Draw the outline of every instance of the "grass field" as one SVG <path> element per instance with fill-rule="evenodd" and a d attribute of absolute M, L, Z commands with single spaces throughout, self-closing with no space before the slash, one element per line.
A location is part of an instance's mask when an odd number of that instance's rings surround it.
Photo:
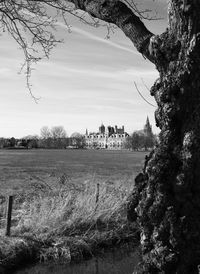
<path fill-rule="evenodd" d="M 15 194 L 30 187 L 34 182 L 43 181 L 51 183 L 64 174 L 67 179 L 76 183 L 81 183 L 86 180 L 98 182 L 104 182 L 107 180 L 114 182 L 119 180 L 124 182 L 133 181 L 134 177 L 140 170 L 143 164 L 145 153 L 143 152 L 117 151 L 93 150 L 0 150 L 0 163 L 1 185 L 1 194 L 10 192 Z"/>
<path fill-rule="evenodd" d="M 25 258 L 30 261 L 37 260 L 56 260 L 62 258 L 67 261 L 90 256 L 103 247 L 110 247 L 117 244 L 131 241 L 135 244 L 137 240 L 137 226 L 128 222 L 126 214 L 127 200 L 133 188 L 135 175 L 142 169 L 145 153 L 124 151 L 66 150 L 1 150 L 0 155 L 1 190 L 0 201 L 0 271 L 12 265 L 19 265 Z M 12 238 L 3 237 L 5 224 L 4 215 L 6 202 L 3 196 L 9 194 L 14 194 L 14 205 L 12 227 Z"/>

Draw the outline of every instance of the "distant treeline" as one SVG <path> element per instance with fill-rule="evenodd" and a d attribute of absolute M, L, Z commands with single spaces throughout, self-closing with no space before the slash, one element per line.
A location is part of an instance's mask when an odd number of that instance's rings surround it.
<path fill-rule="evenodd" d="M 61 126 L 55 126 L 50 129 L 46 126 L 41 129 L 41 136 L 35 135 L 29 135 L 25 137 L 18 139 L 13 137 L 11 138 L 0 138 L 0 149 L 29 149 L 33 148 L 35 149 L 39 148 L 48 149 L 62 149 L 71 148 L 82 149 L 86 148 L 86 143 L 85 136 L 77 132 L 73 133 L 69 138 L 67 135 L 65 129 Z M 147 150 L 151 149 L 155 146 L 156 142 L 156 137 L 153 133 L 145 134 L 138 132 L 133 132 L 133 134 L 127 137 L 123 147 L 130 150 Z"/>
<path fill-rule="evenodd" d="M 152 133 L 153 134 L 144 135 L 146 134 L 141 134 L 137 132 L 133 132 L 133 134 L 127 137 L 125 144 L 125 148 L 128 149 L 137 151 L 141 150 L 145 150 L 146 151 L 152 149 L 156 144 L 157 140 L 157 136 Z"/>
<path fill-rule="evenodd" d="M 25 148 L 26 149 L 37 148 L 56 149 L 75 148 L 79 149 L 84 148 L 86 147 L 85 142 L 84 136 L 80 137 L 74 137 L 56 138 L 52 138 L 50 137 L 46 139 L 43 139 L 39 137 L 37 139 L 36 137 L 32 138 L 27 138 L 17 139 L 13 137 L 11 138 L 0 138 L 0 149 L 21 149 Z"/>
<path fill-rule="evenodd" d="M 33 135 L 29 135 L 25 137 L 18 139 L 13 137 L 11 138 L 0 138 L 0 148 L 8 148 L 13 149 L 28 148 L 26 149 L 35 148 L 58 149 L 73 148 L 84 148 L 86 147 L 85 140 L 84 136 L 79 133 L 73 133 L 69 138 L 67 135 L 65 130 L 63 126 L 55 126 L 50 129 L 46 126 L 41 129 L 41 136 Z"/>

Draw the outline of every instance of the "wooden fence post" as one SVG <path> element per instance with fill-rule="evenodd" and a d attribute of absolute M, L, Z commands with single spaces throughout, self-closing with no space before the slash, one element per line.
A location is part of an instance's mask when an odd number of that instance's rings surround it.
<path fill-rule="evenodd" d="M 99 183 L 97 183 L 96 188 L 96 205 L 98 203 L 99 199 Z"/>
<path fill-rule="evenodd" d="M 8 199 L 7 209 L 6 224 L 6 230 L 5 234 L 6 236 L 10 236 L 11 223 L 12 215 L 12 208 L 13 200 L 13 196 L 9 196 Z"/>

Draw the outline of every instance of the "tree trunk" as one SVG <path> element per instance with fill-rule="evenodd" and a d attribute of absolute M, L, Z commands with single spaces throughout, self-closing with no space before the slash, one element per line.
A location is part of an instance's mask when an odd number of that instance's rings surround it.
<path fill-rule="evenodd" d="M 150 90 L 157 102 L 158 108 L 155 114 L 157 124 L 161 129 L 159 146 L 147 157 L 143 171 L 136 177 L 134 190 L 128 208 L 128 215 L 129 219 L 138 221 L 141 231 L 141 242 L 143 253 L 142 273 L 167 273 L 191 274 L 199 272 L 198 267 L 200 263 L 200 0 L 169 0 L 169 27 L 166 32 L 159 36 L 153 35 L 135 14 L 134 5 L 131 5 L 132 1 L 106 0 L 68 0 L 77 7 L 100 19 L 117 25 L 130 39 L 139 52 L 149 60 L 155 64 L 161 76 Z"/>
<path fill-rule="evenodd" d="M 144 170 L 135 178 L 135 188 L 128 207 L 128 216 L 130 220 L 137 220 L 141 230 L 141 241 L 143 256 L 143 262 L 140 269 L 141 273 L 163 273 L 170 274 L 174 273 L 187 274 L 199 273 L 198 266 L 200 262 L 200 0 L 192 1 L 171 1 L 171 6 L 169 12 L 169 29 L 159 37 L 155 37 L 150 46 L 151 53 L 155 58 L 157 67 L 160 73 L 160 77 L 151 89 L 151 93 L 156 99 L 158 106 L 155 115 L 157 124 L 161 130 L 159 144 L 146 160 Z"/>

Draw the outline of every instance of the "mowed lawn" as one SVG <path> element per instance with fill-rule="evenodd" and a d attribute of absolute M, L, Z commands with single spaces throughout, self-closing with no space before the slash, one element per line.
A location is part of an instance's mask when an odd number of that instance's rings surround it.
<path fill-rule="evenodd" d="M 123 183 L 133 183 L 134 178 L 141 169 L 143 165 L 144 159 L 147 153 L 143 152 L 92 150 L 41 150 L 0 150 L 0 176 L 1 194 L 10 193 L 16 194 L 19 192 L 28 190 L 33 183 L 40 182 L 44 182 L 50 184 L 58 180 L 64 175 L 65 180 L 76 182 L 77 184 L 87 180 L 97 182 L 112 182 L 119 181 Z"/>

